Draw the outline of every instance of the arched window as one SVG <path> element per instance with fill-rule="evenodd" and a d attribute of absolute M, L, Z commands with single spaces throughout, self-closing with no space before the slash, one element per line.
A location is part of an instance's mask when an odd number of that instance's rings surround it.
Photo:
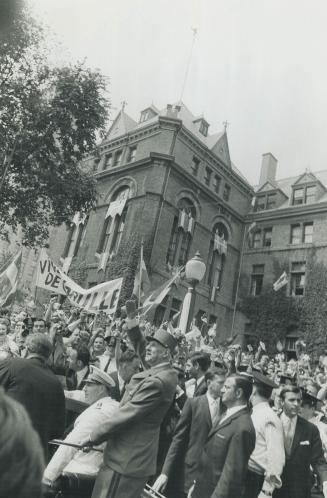
<path fill-rule="evenodd" d="M 61 260 L 63 265 L 63 269 L 66 273 L 69 270 L 72 260 L 77 254 L 82 242 L 83 238 L 85 237 L 86 227 L 88 219 L 88 216 L 81 216 L 77 212 L 74 217 L 70 226 L 66 243 L 64 251 L 62 255 Z"/>
<path fill-rule="evenodd" d="M 211 289 L 210 292 L 210 298 L 211 302 L 214 302 L 217 290 L 221 289 L 223 272 L 227 250 L 228 231 L 226 227 L 223 223 L 217 223 L 213 228 L 210 244 L 207 266 L 207 282 Z"/>
<path fill-rule="evenodd" d="M 166 260 L 168 266 L 183 266 L 188 261 L 193 236 L 196 213 L 195 205 L 187 198 L 182 198 L 178 204 L 178 214 L 174 218 Z"/>
<path fill-rule="evenodd" d="M 127 211 L 126 203 L 130 194 L 130 187 L 124 186 L 117 190 L 112 197 L 107 211 L 96 254 L 99 259 L 99 263 L 98 270 L 105 270 L 106 265 L 109 257 L 112 257 L 116 254 L 120 244 L 124 228 Z"/>

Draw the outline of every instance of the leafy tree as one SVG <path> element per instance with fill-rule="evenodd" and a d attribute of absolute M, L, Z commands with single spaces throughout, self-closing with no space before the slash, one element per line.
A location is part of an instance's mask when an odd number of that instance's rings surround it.
<path fill-rule="evenodd" d="M 24 7 L 16 13 L 9 28 L 2 30 L 0 37 L 0 234 L 5 238 L 12 229 L 15 233 L 21 225 L 23 236 L 23 244 L 31 246 L 44 244 L 48 236 L 48 227 L 66 222 L 78 211 L 85 212 L 94 206 L 96 197 L 95 182 L 87 168 L 81 168 L 81 161 L 95 149 L 97 138 L 105 129 L 109 105 L 106 95 L 106 80 L 99 72 L 88 69 L 83 64 L 55 67 L 50 64 L 45 47 L 45 32 Z"/>

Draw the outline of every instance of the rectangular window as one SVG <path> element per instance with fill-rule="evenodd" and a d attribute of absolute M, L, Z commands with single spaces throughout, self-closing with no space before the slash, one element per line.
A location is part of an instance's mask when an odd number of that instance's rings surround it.
<path fill-rule="evenodd" d="M 303 242 L 306 243 L 312 243 L 313 241 L 313 223 L 305 223 L 303 227 Z"/>
<path fill-rule="evenodd" d="M 114 157 L 114 161 L 113 165 L 114 167 L 119 166 L 122 158 L 122 151 L 120 150 L 116 152 Z"/>
<path fill-rule="evenodd" d="M 299 244 L 302 242 L 301 239 L 301 225 L 299 224 L 295 224 L 297 225 L 291 225 L 291 229 L 290 242 L 292 244 Z"/>
<path fill-rule="evenodd" d="M 263 285 L 264 269 L 264 265 L 253 265 L 252 273 L 251 278 L 251 287 L 250 291 L 251 295 L 256 296 L 260 295 Z"/>
<path fill-rule="evenodd" d="M 109 169 L 111 166 L 112 168 L 113 158 L 112 154 L 108 154 L 105 156 L 105 160 L 103 169 Z"/>
<path fill-rule="evenodd" d="M 276 193 L 272 193 L 267 195 L 267 204 L 266 209 L 274 209 L 276 206 Z"/>
<path fill-rule="evenodd" d="M 129 163 L 134 162 L 135 160 L 137 148 L 136 146 L 133 146 L 129 148 L 128 160 L 126 161 Z"/>
<path fill-rule="evenodd" d="M 175 315 L 180 311 L 182 305 L 182 301 L 175 298 L 173 298 L 172 301 L 170 310 L 169 315 L 169 320 L 171 320 L 174 316 Z"/>
<path fill-rule="evenodd" d="M 231 187 L 227 184 L 225 184 L 223 194 L 223 198 L 225 201 L 229 201 L 230 197 Z"/>
<path fill-rule="evenodd" d="M 298 205 L 303 204 L 304 200 L 304 189 L 302 188 L 296 188 L 298 189 L 294 189 L 293 196 L 293 205 Z"/>
<path fill-rule="evenodd" d="M 198 158 L 194 157 L 193 156 L 191 168 L 193 176 L 197 176 L 198 174 L 199 169 L 200 161 Z"/>
<path fill-rule="evenodd" d="M 208 125 L 203 121 L 202 120 L 200 126 L 199 130 L 202 135 L 207 136 L 208 132 Z"/>
<path fill-rule="evenodd" d="M 214 178 L 214 182 L 213 187 L 215 192 L 218 193 L 219 193 L 220 186 L 221 180 L 221 178 L 217 175 L 215 175 Z"/>
<path fill-rule="evenodd" d="M 292 296 L 303 296 L 304 294 L 305 282 L 305 272 L 306 266 L 305 262 L 294 262 L 293 264 L 292 262 L 291 273 L 291 279 L 290 292 Z"/>
<path fill-rule="evenodd" d="M 306 187 L 305 198 L 305 203 L 307 204 L 314 203 L 316 198 L 316 186 L 308 186 Z"/>
<path fill-rule="evenodd" d="M 144 122 L 145 121 L 149 118 L 149 111 L 143 111 L 141 114 L 140 119 L 140 123 Z"/>
<path fill-rule="evenodd" d="M 266 204 L 266 196 L 264 195 L 260 195 L 262 196 L 258 196 L 256 200 L 256 210 L 259 211 L 265 210 Z"/>
<path fill-rule="evenodd" d="M 257 248 L 261 247 L 261 230 L 258 230 L 254 232 L 253 239 L 253 248 Z"/>
<path fill-rule="evenodd" d="M 210 186 L 211 178 L 212 174 L 212 170 L 206 166 L 205 171 L 204 181 L 207 186 Z"/>
<path fill-rule="evenodd" d="M 263 247 L 271 247 L 272 243 L 272 228 L 266 228 L 264 229 L 263 238 Z"/>

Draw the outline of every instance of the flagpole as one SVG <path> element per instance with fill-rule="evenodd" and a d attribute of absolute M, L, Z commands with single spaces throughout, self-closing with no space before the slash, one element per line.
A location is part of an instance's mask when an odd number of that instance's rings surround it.
<path fill-rule="evenodd" d="M 141 244 L 140 256 L 139 271 L 139 280 L 138 299 L 138 308 L 140 308 L 141 304 L 142 283 L 142 273 L 143 255 L 143 243 L 144 245 L 143 238 L 142 237 Z"/>
<path fill-rule="evenodd" d="M 233 337 L 235 320 L 236 313 L 236 309 L 238 296 L 240 279 L 241 272 L 243 259 L 244 249 L 246 236 L 248 232 L 244 226 L 244 231 L 242 245 L 241 253 L 240 258 L 240 262 L 238 274 L 236 290 L 235 296 L 235 300 L 234 304 L 232 321 L 231 332 L 231 337 Z"/>

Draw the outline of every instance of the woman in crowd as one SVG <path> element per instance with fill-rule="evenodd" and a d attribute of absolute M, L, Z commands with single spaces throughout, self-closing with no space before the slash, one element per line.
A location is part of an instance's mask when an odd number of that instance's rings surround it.
<path fill-rule="evenodd" d="M 9 329 L 8 319 L 1 319 L 0 324 L 0 360 L 5 359 L 9 357 L 15 356 L 19 356 L 19 349 L 17 345 L 12 338 L 8 335 Z"/>

